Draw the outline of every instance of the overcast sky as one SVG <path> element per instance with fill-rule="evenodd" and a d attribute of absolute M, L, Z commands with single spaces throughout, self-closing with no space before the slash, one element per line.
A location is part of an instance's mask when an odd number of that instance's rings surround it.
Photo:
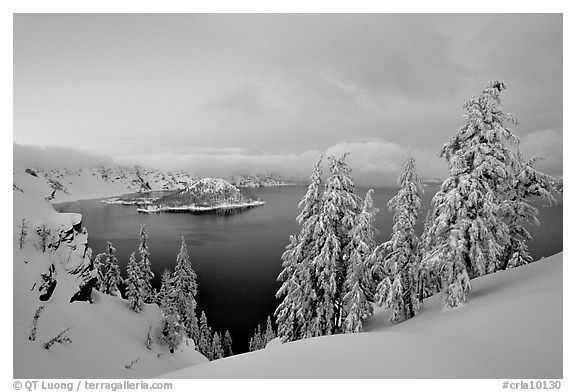
<path fill-rule="evenodd" d="M 348 15 L 241 15 L 17 14 L 14 18 L 14 142 L 19 144 L 66 147 L 152 167 L 188 169 L 198 174 L 219 175 L 273 171 L 306 178 L 316 157 L 325 150 L 332 154 L 351 150 L 350 162 L 358 181 L 377 184 L 394 180 L 408 149 L 416 157 L 419 173 L 426 178 L 446 175 L 446 164 L 436 154 L 462 123 L 462 103 L 471 96 L 478 95 L 489 80 L 503 80 L 509 87 L 503 94 L 503 108 L 517 116 L 521 123 L 515 128 L 525 155 L 541 154 L 547 159 L 539 166 L 554 175 L 562 175 L 562 15 L 456 15 L 392 15 L 388 14 Z"/>

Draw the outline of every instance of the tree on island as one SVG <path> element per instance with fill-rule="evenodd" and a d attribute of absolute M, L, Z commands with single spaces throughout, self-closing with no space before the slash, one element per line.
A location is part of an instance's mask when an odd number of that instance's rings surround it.
<path fill-rule="evenodd" d="M 415 171 L 415 160 L 410 155 L 404 163 L 402 172 L 398 180 L 400 187 L 399 191 L 388 203 L 388 208 L 393 214 L 394 225 L 391 239 L 378 247 L 373 254 L 375 269 L 382 279 L 376 290 L 376 300 L 391 310 L 390 319 L 394 324 L 414 317 L 419 308 L 420 283 L 420 268 L 421 258 L 419 252 L 419 239 L 415 232 L 415 228 L 422 206 L 423 187 Z"/>

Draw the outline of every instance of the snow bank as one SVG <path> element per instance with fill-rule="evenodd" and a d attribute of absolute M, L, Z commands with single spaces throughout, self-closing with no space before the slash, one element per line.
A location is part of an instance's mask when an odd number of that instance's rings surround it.
<path fill-rule="evenodd" d="M 57 233 L 61 227 L 67 231 L 82 220 L 79 214 L 58 214 L 47 201 L 30 194 L 13 191 L 14 210 L 13 219 L 13 283 L 13 319 L 14 377 L 31 379 L 46 378 L 146 378 L 207 361 L 202 355 L 195 351 L 193 343 L 182 345 L 175 354 L 169 354 L 167 346 L 157 344 L 161 322 L 161 315 L 157 305 L 147 305 L 142 313 L 136 313 L 129 309 L 126 300 L 101 294 L 94 290 L 92 296 L 95 304 L 84 302 L 70 302 L 70 298 L 78 291 L 80 279 L 68 272 L 80 265 L 88 235 L 76 230 L 70 243 L 62 243 L 56 251 L 43 253 L 37 249 L 38 238 L 34 228 L 41 224 Z M 40 301 L 38 289 L 41 274 L 46 272 L 51 264 L 54 264 L 57 283 L 54 292 L 48 301 Z M 67 333 L 73 343 L 57 343 L 47 351 L 42 345 L 66 328 L 71 328 Z M 19 250 L 19 225 L 24 217 L 31 223 L 23 250 Z M 35 341 L 28 340 L 34 315 L 39 306 L 45 306 L 37 325 L 37 332 Z M 155 341 L 151 350 L 146 348 L 146 338 L 150 327 Z M 137 359 L 130 370 L 124 366 Z"/>
<path fill-rule="evenodd" d="M 266 349 L 227 358 L 165 374 L 161 378 L 502 378 L 562 378 L 562 357 L 563 349 L 562 326 L 562 264 L 563 254 L 559 253 L 544 260 L 519 268 L 500 272 L 473 280 L 473 290 L 464 306 L 454 310 L 444 310 L 437 295 L 426 300 L 422 312 L 415 318 L 397 325 L 390 325 L 387 312 L 379 312 L 368 322 L 364 333 L 321 337 L 279 345 L 269 345 Z"/>

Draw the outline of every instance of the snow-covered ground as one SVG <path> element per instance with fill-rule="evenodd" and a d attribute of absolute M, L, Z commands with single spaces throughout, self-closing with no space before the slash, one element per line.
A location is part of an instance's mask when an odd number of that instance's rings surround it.
<path fill-rule="evenodd" d="M 155 170 L 132 167 L 125 167 L 68 169 L 64 168 L 47 170 L 21 168 L 15 168 L 13 178 L 15 188 L 44 197 L 52 195 L 53 189 L 57 189 L 53 196 L 53 202 L 61 202 L 117 196 L 142 191 L 183 189 L 197 181 L 197 178 L 182 172 L 163 172 Z"/>
<path fill-rule="evenodd" d="M 78 230 L 71 230 L 72 224 L 78 227 L 82 217 L 78 214 L 58 214 L 47 201 L 37 195 L 14 190 L 13 195 L 13 303 L 14 307 L 13 316 L 13 377 L 21 378 L 149 378 L 184 367 L 208 361 L 195 350 L 193 343 L 183 345 L 173 354 L 169 354 L 167 346 L 157 343 L 161 324 L 160 311 L 156 305 L 147 305 L 142 313 L 136 313 L 128 308 L 127 301 L 93 291 L 93 304 L 86 302 L 70 302 L 71 297 L 79 290 L 80 277 L 71 272 L 83 263 L 83 253 L 89 234 Z M 44 225 L 54 233 L 58 233 L 61 229 L 73 232 L 73 239 L 68 242 L 62 242 L 56 251 L 43 253 L 38 248 L 39 238 L 34 229 L 40 225 Z M 38 288 L 41 281 L 40 274 L 46 273 L 51 264 L 55 266 L 56 288 L 48 301 L 40 301 Z M 57 343 L 47 350 L 42 345 L 69 327 L 67 334 L 72 343 Z M 23 218 L 27 219 L 30 226 L 23 249 L 19 249 L 19 226 Z M 40 306 L 44 306 L 37 325 L 37 332 L 35 341 L 29 340 L 35 313 Z M 145 347 L 149 327 L 154 338 L 154 342 L 150 350 Z M 136 361 L 130 369 L 125 368 L 131 361 Z"/>
<path fill-rule="evenodd" d="M 286 344 L 271 344 L 264 350 L 239 355 L 191 367 L 163 375 L 162 378 L 433 378 L 538 378 L 563 378 L 562 291 L 563 252 L 520 268 L 481 277 L 472 281 L 473 289 L 465 305 L 453 310 L 442 310 L 438 294 L 426 300 L 422 312 L 414 318 L 398 325 L 390 325 L 386 311 L 379 312 L 368 322 L 364 333 L 320 337 Z"/>

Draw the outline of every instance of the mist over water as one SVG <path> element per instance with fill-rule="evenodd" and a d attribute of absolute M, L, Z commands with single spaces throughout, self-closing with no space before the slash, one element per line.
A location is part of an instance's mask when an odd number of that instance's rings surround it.
<path fill-rule="evenodd" d="M 197 296 L 198 308 L 205 311 L 210 325 L 214 331 L 223 332 L 229 330 L 233 340 L 235 353 L 247 351 L 249 340 L 258 324 L 265 328 L 266 316 L 272 315 L 279 302 L 274 295 L 281 285 L 276 279 L 281 270 L 281 256 L 289 242 L 289 235 L 300 232 L 295 220 L 299 212 L 297 205 L 306 191 L 306 187 L 273 187 L 253 189 L 249 191 L 267 202 L 263 206 L 228 215 L 173 213 L 139 214 L 134 206 L 111 205 L 92 200 L 62 203 L 55 206 L 58 211 L 82 213 L 83 223 L 89 233 L 89 244 L 95 255 L 106 251 L 106 242 L 111 241 L 115 247 L 123 275 L 131 252 L 138 250 L 140 225 L 145 223 L 153 271 L 156 275 L 153 283 L 158 288 L 160 284 L 160 275 L 165 268 L 173 269 L 176 263 L 176 256 L 180 250 L 181 236 L 185 238 L 192 265 L 198 276 L 199 291 Z M 535 239 L 527 244 L 534 260 L 562 251 L 562 200 L 560 196 L 559 204 L 551 207 L 543 207 L 543 202 L 534 202 L 535 206 L 539 208 L 541 225 L 529 228 Z M 386 206 L 387 201 L 397 193 L 397 188 L 377 188 L 373 196 L 374 204 L 380 211 L 376 217 L 376 227 L 380 232 L 376 239 L 378 243 L 389 239 L 392 227 L 392 216 Z M 418 227 L 418 235 L 422 229 L 422 222 L 438 187 L 425 187 L 424 207 Z M 367 188 L 357 188 L 357 194 L 362 197 L 366 195 Z"/>

